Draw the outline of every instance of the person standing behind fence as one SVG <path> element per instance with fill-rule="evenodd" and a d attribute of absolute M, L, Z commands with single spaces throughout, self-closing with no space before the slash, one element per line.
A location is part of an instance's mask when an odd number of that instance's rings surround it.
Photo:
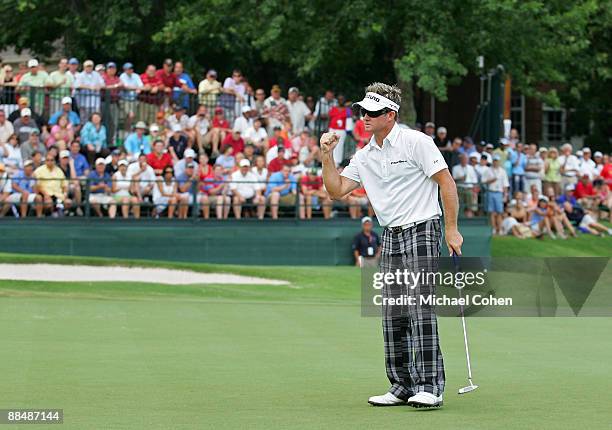
<path fill-rule="evenodd" d="M 561 146 L 561 154 L 559 158 L 561 178 L 561 188 L 566 189 L 567 185 L 576 185 L 580 167 L 579 159 L 574 155 L 572 153 L 573 148 L 571 144 L 566 143 Z"/>
<path fill-rule="evenodd" d="M 163 87 L 163 91 L 165 96 L 163 102 L 165 106 L 169 106 L 171 103 L 172 96 L 174 88 L 180 86 L 180 84 L 176 75 L 173 71 L 174 65 L 172 59 L 166 58 L 162 64 L 162 68 L 156 71 L 156 76 L 161 82 Z"/>
<path fill-rule="evenodd" d="M 102 75 L 103 80 L 105 84 L 105 88 L 103 94 L 104 108 L 103 112 L 106 119 L 107 130 L 107 134 L 109 146 L 115 146 L 115 141 L 118 129 L 119 121 L 119 91 L 122 86 L 121 80 L 117 75 L 117 65 L 113 62 L 108 62 L 105 71 Z"/>
<path fill-rule="evenodd" d="M 469 218 L 473 217 L 473 215 L 477 208 L 473 190 L 475 185 L 478 183 L 478 178 L 475 170 L 468 162 L 468 156 L 465 154 L 460 154 L 460 164 L 452 167 L 452 176 L 456 183 L 459 199 L 460 206 L 464 211 L 465 216 Z"/>
<path fill-rule="evenodd" d="M 320 98 L 316 105 L 314 113 L 315 120 L 314 129 L 315 134 L 319 135 L 329 129 L 329 112 L 334 106 L 338 106 L 338 101 L 334 98 L 334 93 L 331 89 L 327 89 L 324 96 Z"/>
<path fill-rule="evenodd" d="M 45 90 L 45 86 L 47 85 L 49 77 L 47 73 L 39 69 L 39 63 L 37 59 L 30 59 L 28 62 L 29 71 L 23 75 L 19 82 L 18 92 L 31 95 L 32 108 L 41 113 L 44 112 Z"/>
<path fill-rule="evenodd" d="M 299 98 L 300 93 L 298 87 L 291 87 L 288 92 L 288 99 L 287 104 L 292 125 L 292 131 L 293 135 L 299 135 L 304 129 L 307 121 L 309 121 L 312 117 L 312 113 L 305 103 L 301 100 Z"/>
<path fill-rule="evenodd" d="M 273 130 L 277 127 L 282 127 L 282 125 L 289 113 L 287 106 L 287 101 L 281 95 L 281 88 L 277 85 L 273 85 L 271 89 L 271 94 L 264 102 L 264 114 L 268 119 L 267 128 L 268 134 L 272 134 Z"/>
<path fill-rule="evenodd" d="M 539 193 L 542 193 L 542 180 L 541 173 L 543 164 L 543 160 L 541 159 L 537 150 L 537 145 L 533 144 L 527 145 L 527 154 L 524 171 L 525 171 L 525 182 L 523 191 L 531 188 L 531 184 L 537 187 Z"/>
<path fill-rule="evenodd" d="M 120 76 L 120 80 L 123 88 L 120 94 L 120 106 L 121 112 L 120 116 L 124 121 L 124 131 L 128 133 L 131 129 L 131 125 L 136 117 L 138 104 L 137 97 L 144 85 L 139 75 L 134 72 L 134 67 L 132 63 L 128 62 L 123 65 L 123 72 Z"/>
<path fill-rule="evenodd" d="M 76 93 L 76 97 L 78 104 L 81 118 L 88 118 L 95 112 L 100 112 L 100 91 L 105 85 L 104 81 L 99 73 L 94 70 L 94 64 L 92 60 L 87 60 L 83 63 L 84 69 L 79 75 L 78 73 L 75 83 Z"/>
<path fill-rule="evenodd" d="M 347 133 L 347 122 L 351 115 L 351 109 L 344 106 L 345 100 L 344 95 L 338 95 L 337 100 L 338 104 L 330 109 L 328 114 L 329 118 L 329 132 L 332 132 L 339 136 L 339 143 L 335 146 L 333 155 L 337 167 L 344 161 L 344 144 Z"/>
<path fill-rule="evenodd" d="M 106 128 L 102 123 L 102 117 L 100 113 L 94 112 L 91 116 L 89 121 L 86 123 L 81 131 L 81 144 L 87 156 L 90 165 L 94 165 L 94 160 L 98 157 L 104 157 L 108 156 L 110 152 L 108 149 Z"/>
<path fill-rule="evenodd" d="M 219 98 L 219 105 L 224 108 L 229 120 L 233 121 L 235 117 L 240 115 L 241 107 L 245 102 L 246 90 L 243 80 L 242 72 L 238 69 L 234 69 L 231 77 L 226 78 L 223 85 L 222 93 Z"/>
<path fill-rule="evenodd" d="M 61 110 L 65 97 L 70 97 L 73 85 L 74 85 L 74 78 L 68 71 L 68 58 L 62 58 L 58 64 L 58 69 L 50 73 L 46 84 L 49 89 L 50 87 L 49 102 L 49 112 L 54 113 Z M 78 126 L 78 123 L 73 125 Z"/>
<path fill-rule="evenodd" d="M 221 83 L 217 79 L 217 73 L 215 69 L 210 69 L 207 73 L 205 79 L 201 81 L 198 86 L 199 102 L 202 105 L 206 106 L 207 110 L 212 110 L 216 107 L 219 94 L 222 92 L 222 87 Z"/>
<path fill-rule="evenodd" d="M 184 67 L 182 61 L 177 61 L 174 66 L 174 73 L 177 79 L 177 84 L 173 89 L 173 102 L 180 105 L 191 113 L 196 109 L 197 105 L 195 101 L 191 96 L 197 94 L 198 92 L 189 74 L 184 71 Z"/>
<path fill-rule="evenodd" d="M 138 119 L 143 120 L 148 124 L 152 124 L 156 122 L 157 117 L 156 116 L 163 102 L 163 83 L 156 72 L 156 67 L 151 64 L 147 66 L 145 73 L 144 72 L 140 76 L 143 86 L 139 96 L 141 103 L 141 111 L 138 116 Z"/>

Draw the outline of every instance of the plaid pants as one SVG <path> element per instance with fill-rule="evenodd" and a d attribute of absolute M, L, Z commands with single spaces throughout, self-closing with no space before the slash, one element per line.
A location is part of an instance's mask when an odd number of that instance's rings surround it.
<path fill-rule="evenodd" d="M 428 392 L 440 397 L 444 390 L 445 377 L 442 353 L 439 344 L 436 313 L 432 306 L 409 306 L 383 306 L 383 327 L 386 373 L 391 384 L 390 393 L 404 400 L 418 392 Z M 385 229 L 383 233 L 380 269 L 384 273 L 407 269 L 412 272 L 434 272 L 438 270 L 438 260 L 440 255 L 441 237 L 440 219 L 425 221 L 398 233 Z M 384 285 L 383 290 L 383 297 L 394 297 L 403 294 L 415 297 L 425 294 L 435 294 L 435 286 L 422 283 L 412 289 L 403 285 Z"/>

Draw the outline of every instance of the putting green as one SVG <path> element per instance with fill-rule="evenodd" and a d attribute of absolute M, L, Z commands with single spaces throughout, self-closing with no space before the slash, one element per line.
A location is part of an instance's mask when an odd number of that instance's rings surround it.
<path fill-rule="evenodd" d="M 388 428 L 400 426 L 428 428 L 515 429 L 608 428 L 612 420 L 612 396 L 609 386 L 612 318 L 469 318 L 475 382 L 481 386 L 476 392 L 460 397 L 455 391 L 467 382 L 460 320 L 453 318 L 441 318 L 441 336 L 448 380 L 444 408 L 433 411 L 416 410 L 409 407 L 373 408 L 366 403 L 368 396 L 386 391 L 380 320 L 360 317 L 358 271 L 353 268 L 239 268 L 237 273 L 291 280 L 292 286 L 175 286 L 129 283 L 88 283 L 0 282 L 0 327 L 3 343 L 0 353 L 1 408 L 64 408 L 64 428 L 74 429 L 315 428 Z M 194 267 L 199 270 L 213 270 L 210 266 Z"/>

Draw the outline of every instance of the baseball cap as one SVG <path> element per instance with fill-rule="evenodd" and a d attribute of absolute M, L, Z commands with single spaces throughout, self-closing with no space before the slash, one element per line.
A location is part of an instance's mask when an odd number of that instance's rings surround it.
<path fill-rule="evenodd" d="M 40 131 L 38 129 L 33 129 L 30 133 L 30 135 L 36 134 L 34 135 L 40 135 Z"/>
<path fill-rule="evenodd" d="M 585 154 L 586 152 L 591 153 L 591 149 L 588 147 L 584 147 L 582 150 Z"/>
<path fill-rule="evenodd" d="M 447 131 L 446 127 L 442 127 L 442 126 L 437 129 L 437 133 L 445 133 L 446 135 Z"/>
<path fill-rule="evenodd" d="M 61 101 L 62 104 L 72 104 L 72 100 L 71 97 L 65 96 L 67 97 L 63 97 Z"/>
<path fill-rule="evenodd" d="M 103 64 L 99 64 L 95 66 L 95 71 L 100 72 L 105 70 L 105 66 Z"/>
<path fill-rule="evenodd" d="M 542 148 L 539 148 L 539 152 L 548 152 L 548 148 L 544 147 L 540 147 Z"/>
<path fill-rule="evenodd" d="M 196 154 L 194 150 L 190 148 L 187 148 L 184 152 L 184 158 L 195 158 Z"/>
<path fill-rule="evenodd" d="M 426 122 L 425 127 L 426 128 L 435 128 L 435 124 L 432 122 Z"/>
<path fill-rule="evenodd" d="M 584 155 L 584 152 L 582 150 L 579 150 L 576 152 L 576 156 L 580 157 Z"/>
<path fill-rule="evenodd" d="M 121 159 L 120 161 L 119 159 L 118 166 L 126 165 L 124 166 L 127 166 L 129 164 L 127 160 L 125 159 Z"/>
<path fill-rule="evenodd" d="M 494 156 L 493 154 L 493 159 L 494 161 L 498 161 L 502 159 L 501 158 L 499 154 L 495 154 Z"/>
<path fill-rule="evenodd" d="M 159 126 L 156 124 L 152 124 L 149 129 L 150 132 L 159 131 Z M 146 129 L 146 126 L 145 127 Z"/>
<path fill-rule="evenodd" d="M 109 62 L 106 64 L 106 68 L 115 68 L 117 67 L 115 62 Z"/>
<path fill-rule="evenodd" d="M 173 60 L 169 58 L 167 58 L 164 60 L 164 64 L 169 65 L 173 65 Z"/>
<path fill-rule="evenodd" d="M 147 129 L 146 123 L 145 123 L 142 121 L 138 121 L 135 126 L 135 129 Z"/>
<path fill-rule="evenodd" d="M 127 62 L 123 64 L 123 70 L 133 69 L 134 67 L 132 63 L 131 62 Z"/>
<path fill-rule="evenodd" d="M 86 60 L 83 64 L 84 67 L 92 66 L 92 67 L 94 66 L 94 62 L 91 60 Z"/>
<path fill-rule="evenodd" d="M 33 160 L 29 159 L 31 160 L 26 160 L 23 164 L 24 167 L 31 166 L 34 164 Z"/>
<path fill-rule="evenodd" d="M 208 70 L 207 75 L 211 75 L 212 76 L 217 77 L 217 71 L 213 69 L 209 69 L 211 70 Z"/>
<path fill-rule="evenodd" d="M 79 63 L 78 59 L 74 57 L 73 57 L 69 59 L 68 64 L 74 65 L 78 65 Z"/>
<path fill-rule="evenodd" d="M 172 127 L 172 131 L 174 132 L 178 132 L 182 131 L 182 129 L 180 125 L 178 124 L 174 124 Z"/>
<path fill-rule="evenodd" d="M 372 223 L 373 222 L 371 217 L 367 216 L 366 216 L 361 219 L 361 224 L 364 224 L 368 222 Z"/>
<path fill-rule="evenodd" d="M 62 158 L 70 157 L 70 152 L 67 150 L 62 150 L 61 152 L 60 150 L 59 157 Z"/>
<path fill-rule="evenodd" d="M 540 201 L 542 201 L 549 202 L 549 201 L 548 197 L 544 196 L 545 195 L 540 195 L 538 199 Z"/>
<path fill-rule="evenodd" d="M 250 112 L 252 110 L 250 106 L 249 105 L 245 105 L 241 108 L 241 112 L 244 113 Z"/>
<path fill-rule="evenodd" d="M 481 156 L 478 152 L 474 151 L 469 154 L 469 158 L 477 158 L 475 159 L 480 160 Z"/>
<path fill-rule="evenodd" d="M 239 133 L 240 135 L 241 131 L 239 128 L 233 128 L 232 132 L 235 133 Z"/>
<path fill-rule="evenodd" d="M 491 143 L 487 143 L 485 147 L 488 149 L 493 149 L 494 147 L 495 146 Z"/>
<path fill-rule="evenodd" d="M 117 148 L 115 149 L 111 152 L 111 155 L 114 155 L 119 156 L 121 154 L 121 150 Z"/>
<path fill-rule="evenodd" d="M 35 67 L 39 65 L 39 63 L 37 59 L 30 59 L 27 64 L 28 68 Z"/>
<path fill-rule="evenodd" d="M 21 118 L 22 117 L 27 116 L 31 116 L 31 112 L 30 108 L 23 108 L 20 113 Z"/>
<path fill-rule="evenodd" d="M 242 167 L 250 167 L 250 163 L 248 159 L 243 159 L 239 162 L 239 166 Z"/>
<path fill-rule="evenodd" d="M 192 163 L 187 163 L 185 167 L 188 168 L 195 168 L 195 163 L 191 162 Z"/>
<path fill-rule="evenodd" d="M 296 87 L 291 87 L 290 89 L 289 87 L 288 93 L 294 93 L 292 92 L 299 93 L 299 89 Z"/>
<path fill-rule="evenodd" d="M 503 139 L 500 139 L 500 144 L 505 145 L 509 145 L 509 141 L 505 138 L 501 138 Z"/>
<path fill-rule="evenodd" d="M 594 154 L 594 157 L 603 157 L 603 156 L 602 152 L 598 151 L 597 150 Z"/>
<path fill-rule="evenodd" d="M 395 112 L 398 112 L 400 107 L 398 104 L 383 96 L 373 92 L 367 92 L 364 97 L 362 101 L 354 103 L 353 106 L 358 106 L 368 111 L 378 111 L 387 108 Z"/>
<path fill-rule="evenodd" d="M 572 184 L 568 184 L 567 186 L 566 184 L 565 191 L 573 191 L 575 190 L 575 186 Z"/>
<path fill-rule="evenodd" d="M 104 164 L 106 164 L 105 159 L 103 158 L 97 158 L 95 161 L 95 165 Z"/>

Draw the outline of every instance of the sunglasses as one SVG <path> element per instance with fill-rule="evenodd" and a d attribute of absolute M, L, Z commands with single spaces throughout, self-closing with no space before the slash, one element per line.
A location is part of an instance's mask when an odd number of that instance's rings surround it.
<path fill-rule="evenodd" d="M 380 110 L 376 111 L 370 111 L 363 108 L 360 108 L 360 112 L 362 117 L 364 117 L 367 115 L 371 118 L 376 118 L 390 111 L 388 108 L 384 108 Z"/>

